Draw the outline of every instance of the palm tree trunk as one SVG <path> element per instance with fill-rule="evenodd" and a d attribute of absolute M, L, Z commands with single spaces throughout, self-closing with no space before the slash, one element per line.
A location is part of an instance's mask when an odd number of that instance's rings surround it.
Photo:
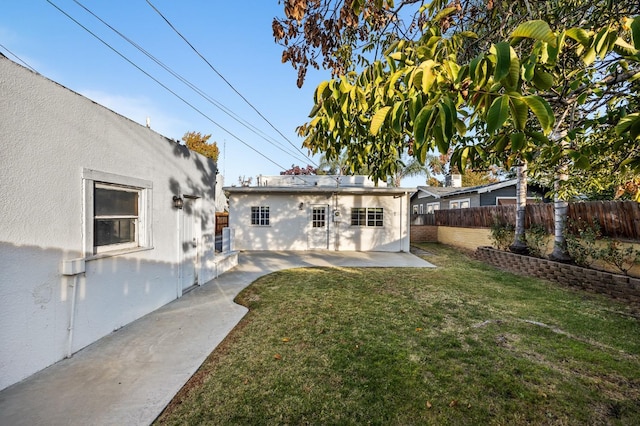
<path fill-rule="evenodd" d="M 509 248 L 512 252 L 520 254 L 528 254 L 528 249 L 525 234 L 526 208 L 527 189 L 527 164 L 525 161 L 517 167 L 517 178 L 516 193 L 517 201 L 514 241 Z"/>

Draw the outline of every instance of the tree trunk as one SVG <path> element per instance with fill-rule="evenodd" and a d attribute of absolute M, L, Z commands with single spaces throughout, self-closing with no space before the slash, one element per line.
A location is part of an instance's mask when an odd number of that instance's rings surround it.
<path fill-rule="evenodd" d="M 523 162 L 517 169 L 516 203 L 517 203 L 516 213 L 514 242 L 509 247 L 510 251 L 520 254 L 528 254 L 528 249 L 526 241 L 525 232 L 526 209 L 527 189 L 527 163 Z"/>
<path fill-rule="evenodd" d="M 567 180 L 568 178 L 566 165 L 561 167 L 556 175 L 556 178 L 554 184 L 554 247 L 552 252 L 550 255 L 550 259 L 562 262 L 567 262 L 571 260 L 571 258 L 567 250 L 567 247 L 565 235 L 565 229 L 568 210 L 568 202 L 560 198 L 559 193 L 561 182 Z"/>

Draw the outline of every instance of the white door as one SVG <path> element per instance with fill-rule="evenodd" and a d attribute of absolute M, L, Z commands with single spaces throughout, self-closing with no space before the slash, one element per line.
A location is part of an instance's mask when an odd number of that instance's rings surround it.
<path fill-rule="evenodd" d="M 328 249 L 328 223 L 329 225 L 328 216 L 328 206 L 324 205 L 316 205 L 311 207 L 310 222 L 308 242 L 309 249 Z"/>
<path fill-rule="evenodd" d="M 197 231 L 199 222 L 198 219 L 198 199 L 190 198 L 185 197 L 182 218 L 182 236 L 181 240 L 182 260 L 182 289 L 184 290 L 198 284 L 198 275 L 197 271 L 199 247 L 198 248 L 199 236 Z"/>

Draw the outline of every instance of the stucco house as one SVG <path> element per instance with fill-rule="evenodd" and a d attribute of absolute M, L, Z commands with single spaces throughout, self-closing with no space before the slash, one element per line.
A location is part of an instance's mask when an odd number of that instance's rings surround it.
<path fill-rule="evenodd" d="M 503 205 L 516 203 L 516 178 L 504 181 L 472 187 L 441 187 L 419 186 L 411 198 L 411 214 L 427 214 L 437 210 Z M 543 200 L 545 190 L 535 185 L 528 185 L 527 196 L 527 202 L 537 202 Z"/>
<path fill-rule="evenodd" d="M 2 190 L 0 209 L 0 377 L 0 390 L 66 357 L 112 332 L 179 297 L 192 286 L 204 284 L 235 264 L 237 257 L 214 253 L 216 163 L 143 126 L 138 124 L 0 55 L 0 122 L 2 146 L 0 153 L 0 182 Z"/>
<path fill-rule="evenodd" d="M 234 250 L 325 250 L 348 251 L 383 251 L 396 252 L 409 251 L 409 199 L 412 189 L 388 187 L 383 183 L 377 186 L 365 176 L 280 176 L 260 177 L 257 187 L 225 187 L 229 200 L 229 226 L 234 234 Z"/>

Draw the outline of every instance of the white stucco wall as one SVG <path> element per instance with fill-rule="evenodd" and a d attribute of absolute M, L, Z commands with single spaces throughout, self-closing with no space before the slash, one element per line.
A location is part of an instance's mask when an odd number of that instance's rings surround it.
<path fill-rule="evenodd" d="M 74 352 L 178 297 L 182 291 L 180 276 L 182 257 L 179 226 L 181 215 L 198 215 L 199 257 L 198 272 L 201 284 L 215 277 L 214 212 L 215 163 L 199 155 L 190 152 L 174 142 L 0 56 L 0 185 L 0 338 L 0 390 L 65 357 L 68 349 L 70 319 L 75 314 L 75 325 L 70 349 Z M 75 276 L 61 274 L 63 261 L 87 257 L 83 251 L 87 230 L 83 184 L 83 176 L 88 170 L 146 181 L 151 184 L 149 203 L 150 248 L 146 250 L 85 261 L 86 272 Z M 173 208 L 172 197 L 178 194 L 197 195 L 198 210 L 187 209 L 180 211 Z M 76 308 L 72 313 L 73 284 L 77 279 Z"/>
<path fill-rule="evenodd" d="M 408 220 L 408 194 L 396 198 L 392 195 L 363 195 L 345 194 L 333 195 L 329 192 L 325 194 L 266 194 L 232 193 L 229 198 L 229 225 L 234 231 L 234 249 L 239 250 L 304 250 L 323 249 L 312 240 L 314 231 L 311 225 L 311 214 L 313 206 L 328 206 L 328 222 L 327 243 L 325 249 L 347 251 L 388 251 L 392 252 L 409 251 Z M 384 227 L 351 226 L 351 207 L 382 207 L 384 211 Z M 270 226 L 251 226 L 251 206 L 268 206 L 270 213 Z M 332 216 L 335 209 L 340 212 L 340 222 L 335 222 Z M 303 203 L 302 210 L 299 203 Z"/>

